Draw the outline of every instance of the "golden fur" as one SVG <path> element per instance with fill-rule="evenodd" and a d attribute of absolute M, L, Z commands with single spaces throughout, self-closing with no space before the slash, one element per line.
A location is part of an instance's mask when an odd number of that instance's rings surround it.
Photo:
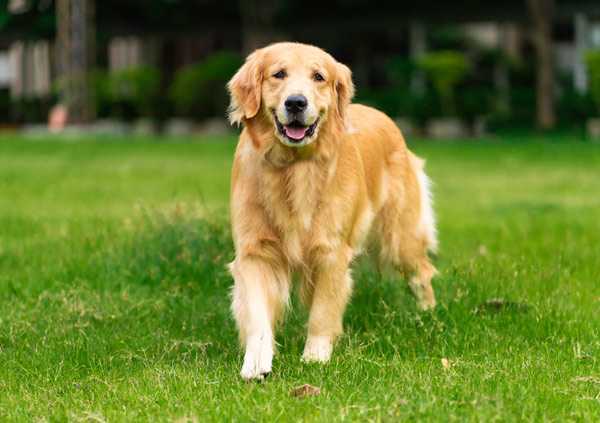
<path fill-rule="evenodd" d="M 292 272 L 299 274 L 301 299 L 310 309 L 307 340 L 303 356 L 305 360 L 328 361 L 336 338 L 342 333 L 342 317 L 351 293 L 352 283 L 349 267 L 351 260 L 367 243 L 379 261 L 407 278 L 410 289 L 424 309 L 435 305 L 430 281 L 435 270 L 427 260 L 426 249 L 436 245 L 427 178 L 422 170 L 423 162 L 409 151 L 398 128 L 386 115 L 372 108 L 350 103 L 354 92 L 350 70 L 317 47 L 293 43 L 278 43 L 253 52 L 228 85 L 232 97 L 230 116 L 232 122 L 244 124 L 234 160 L 231 191 L 232 225 L 236 256 L 230 267 L 234 280 L 232 310 L 238 326 L 242 346 L 246 348 L 242 377 L 262 379 L 270 371 L 274 345 L 274 327 L 288 299 Z M 309 119 L 319 119 L 314 138 L 304 138 L 302 146 L 290 145 L 276 128 L 274 115 L 279 117 L 285 97 L 300 92 L 308 99 Z M 285 69 L 285 78 L 273 77 L 281 69 Z M 316 71 L 325 79 L 316 81 Z"/>

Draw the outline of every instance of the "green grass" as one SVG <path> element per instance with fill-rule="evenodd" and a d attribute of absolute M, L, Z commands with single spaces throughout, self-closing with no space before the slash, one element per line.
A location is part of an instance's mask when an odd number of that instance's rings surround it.
<path fill-rule="evenodd" d="M 428 161 L 427 170 L 434 181 L 442 253 L 434 262 L 441 274 L 433 280 L 439 304 L 433 312 L 418 312 L 403 282 L 380 278 L 365 262 L 356 264 L 354 296 L 345 316 L 345 332 L 328 365 L 304 364 L 300 362 L 307 312 L 294 304 L 278 334 L 279 349 L 270 378 L 263 384 L 244 384 L 239 376 L 242 358 L 229 308 L 228 290 L 232 282 L 223 265 L 233 258 L 227 207 L 230 167 L 235 146 L 234 139 L 178 142 L 152 141 L 26 141 L 5 136 L 0 139 L 0 422 L 42 422 L 347 421 L 577 421 L 600 421 L 600 147 L 565 137 L 551 140 L 510 138 L 502 141 L 435 143 L 417 139 L 408 144 Z M 306 383 L 323 388 L 323 395 L 300 399 L 287 395 L 293 387 Z M 492 298 L 502 298 L 514 306 L 497 309 L 481 305 Z"/>

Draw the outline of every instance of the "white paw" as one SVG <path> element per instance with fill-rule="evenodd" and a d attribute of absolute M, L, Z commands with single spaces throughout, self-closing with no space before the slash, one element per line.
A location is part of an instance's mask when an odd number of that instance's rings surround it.
<path fill-rule="evenodd" d="M 333 347 L 330 337 L 313 337 L 309 336 L 306 343 L 304 351 L 302 357 L 302 361 L 307 362 L 319 362 L 324 363 L 330 360 Z"/>
<path fill-rule="evenodd" d="M 411 292 L 415 298 L 418 306 L 421 310 L 428 310 L 434 308 L 436 304 L 433 292 L 429 284 L 425 284 L 416 276 L 409 278 L 408 285 Z"/>
<path fill-rule="evenodd" d="M 426 311 L 435 308 L 436 304 L 435 300 L 433 299 L 428 300 L 424 299 L 420 299 L 416 301 L 418 306 L 421 310 Z"/>
<path fill-rule="evenodd" d="M 242 378 L 247 381 L 254 379 L 261 381 L 265 379 L 272 370 L 273 348 L 269 345 L 264 345 L 264 344 L 256 348 L 247 347 L 241 372 Z"/>

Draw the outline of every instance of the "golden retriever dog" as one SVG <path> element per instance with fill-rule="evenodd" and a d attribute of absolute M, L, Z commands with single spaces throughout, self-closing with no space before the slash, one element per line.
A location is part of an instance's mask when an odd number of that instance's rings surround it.
<path fill-rule="evenodd" d="M 317 47 L 296 43 L 276 43 L 253 52 L 228 84 L 231 97 L 230 122 L 244 125 L 233 163 L 230 203 L 236 257 L 229 267 L 234 278 L 232 308 L 245 354 L 241 374 L 244 379 L 263 379 L 271 371 L 275 344 L 274 329 L 288 301 L 292 274 L 298 274 L 300 299 L 310 310 L 307 339 L 302 357 L 304 361 L 328 362 L 337 337 L 342 333 L 343 314 L 352 290 L 350 262 L 363 248 L 373 254 L 377 261 L 408 281 L 408 286 L 422 308 L 436 305 L 430 281 L 435 271 L 425 252 L 437 245 L 428 179 L 423 170 L 424 163 L 407 149 L 402 134 L 390 118 L 373 108 L 350 103 L 354 93 L 350 69 Z"/>

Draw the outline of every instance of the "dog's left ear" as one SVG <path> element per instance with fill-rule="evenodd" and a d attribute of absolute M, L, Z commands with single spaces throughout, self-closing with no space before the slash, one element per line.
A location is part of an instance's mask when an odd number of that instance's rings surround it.
<path fill-rule="evenodd" d="M 348 67 L 340 63 L 336 63 L 337 75 L 337 80 L 335 84 L 335 89 L 337 100 L 337 110 L 343 126 L 350 133 L 353 129 L 348 122 L 346 110 L 349 104 L 354 95 L 355 90 L 352 81 L 351 71 Z"/>
<path fill-rule="evenodd" d="M 229 121 L 233 124 L 235 123 L 240 124 L 243 120 L 247 120 L 253 118 L 257 114 L 261 104 L 262 81 L 263 75 L 263 63 L 261 50 L 257 50 L 248 56 L 244 65 L 238 71 L 229 82 L 227 86 L 231 97 L 231 102 L 229 108 Z"/>

